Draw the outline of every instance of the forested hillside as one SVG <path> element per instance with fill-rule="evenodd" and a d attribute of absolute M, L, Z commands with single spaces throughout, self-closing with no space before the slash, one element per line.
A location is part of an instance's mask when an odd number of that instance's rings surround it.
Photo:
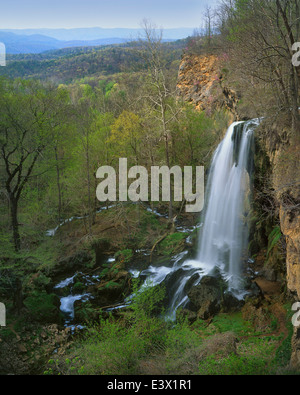
<path fill-rule="evenodd" d="M 140 44 L 138 41 L 122 45 L 99 46 L 93 47 L 81 47 L 69 48 L 53 51 L 47 51 L 40 54 L 7 55 L 7 66 L 0 69 L 0 75 L 8 76 L 12 78 L 38 79 L 43 81 L 47 80 L 56 83 L 67 83 L 86 78 L 97 78 L 110 75 L 116 73 L 125 72 L 127 73 L 145 70 L 145 64 L 143 60 L 139 55 Z M 186 44 L 186 40 L 179 40 L 169 43 L 161 43 L 164 50 L 164 59 L 169 64 L 180 59 L 183 48 Z"/>
<path fill-rule="evenodd" d="M 0 219 L 0 301 L 6 304 L 7 325 L 0 329 L 0 374 L 99 374 L 171 375 L 234 374 L 299 374 L 299 327 L 292 324 L 292 306 L 300 298 L 299 243 L 300 161 L 299 68 L 292 64 L 292 46 L 300 36 L 300 1 L 225 0 L 214 10 L 208 7 L 205 16 L 206 30 L 186 39 L 170 43 L 163 42 L 163 36 L 148 21 L 144 22 L 144 39 L 131 44 L 88 48 L 73 48 L 33 55 L 9 55 L 6 67 L 0 68 L 0 178 L 1 182 Z M 97 170 L 102 166 L 112 166 L 119 177 L 119 158 L 127 158 L 128 167 L 143 166 L 150 174 L 153 166 L 205 167 L 205 187 L 210 188 L 210 165 L 221 149 L 228 127 L 234 122 L 243 123 L 254 119 L 257 127 L 242 176 L 241 193 L 246 193 L 240 220 L 248 231 L 247 248 L 240 260 L 243 283 L 243 298 L 231 291 L 222 264 L 205 273 L 199 261 L 199 237 L 205 220 L 200 214 L 185 212 L 186 200 L 178 201 L 174 198 L 174 179 L 169 186 L 172 198 L 168 201 L 132 201 L 127 200 L 99 202 L 96 195 L 98 183 Z M 242 126 L 233 132 L 233 169 L 237 166 L 243 131 Z M 187 270 L 191 264 L 201 267 L 198 274 Z M 176 304 L 179 292 L 185 292 L 183 302 Z M 231 252 L 226 246 L 224 268 Z M 215 240 L 212 235 L 212 244 L 221 244 L 225 240 Z"/>

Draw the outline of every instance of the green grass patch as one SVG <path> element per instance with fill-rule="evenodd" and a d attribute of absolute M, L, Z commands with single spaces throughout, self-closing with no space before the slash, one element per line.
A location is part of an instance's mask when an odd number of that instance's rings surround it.
<path fill-rule="evenodd" d="M 218 355 L 214 355 L 208 356 L 205 360 L 200 363 L 199 368 L 199 374 L 202 375 L 266 375 L 269 373 L 268 362 L 263 359 L 259 356 L 243 356 L 232 354 L 224 358 L 223 358 Z"/>
<path fill-rule="evenodd" d="M 213 326 L 218 332 L 223 333 L 230 331 L 235 333 L 238 336 L 254 335 L 255 330 L 249 321 L 245 321 L 242 316 L 242 312 L 239 312 L 230 314 L 226 313 L 220 314 L 214 317 L 212 322 Z"/>

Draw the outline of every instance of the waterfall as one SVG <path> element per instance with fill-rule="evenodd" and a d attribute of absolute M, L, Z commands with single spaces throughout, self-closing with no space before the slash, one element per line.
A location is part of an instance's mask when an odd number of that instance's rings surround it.
<path fill-rule="evenodd" d="M 246 122 L 235 122 L 229 128 L 225 137 L 218 147 L 214 154 L 207 183 L 205 208 L 202 213 L 203 223 L 200 234 L 197 261 L 219 268 L 224 275 L 228 282 L 229 290 L 238 294 L 242 287 L 242 279 L 241 275 L 242 263 L 247 260 L 248 230 L 247 222 L 251 195 L 251 183 L 253 156 L 254 130 L 258 125 L 258 119 Z"/>
<path fill-rule="evenodd" d="M 248 260 L 248 217 L 250 212 L 254 150 L 254 130 L 259 124 L 259 119 L 245 122 L 235 122 L 229 127 L 225 136 L 214 153 L 208 177 L 205 196 L 205 203 L 201 218 L 197 256 L 193 259 L 187 259 L 186 251 L 172 258 L 170 264 L 165 266 L 153 265 L 140 274 L 146 278 L 143 287 L 156 285 L 165 282 L 169 301 L 168 317 L 172 319 L 176 318 L 176 310 L 180 307 L 184 307 L 189 303 L 188 292 L 193 286 L 198 285 L 202 277 L 206 275 L 214 275 L 216 270 L 228 284 L 228 290 L 238 299 L 243 299 L 246 293 L 244 289 L 242 267 Z"/>

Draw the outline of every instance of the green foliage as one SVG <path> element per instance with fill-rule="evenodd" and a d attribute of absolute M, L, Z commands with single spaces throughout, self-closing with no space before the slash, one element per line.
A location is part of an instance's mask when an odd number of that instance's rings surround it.
<path fill-rule="evenodd" d="M 82 292 L 84 290 L 85 286 L 81 281 L 77 281 L 73 286 L 73 292 L 78 293 Z"/>
<path fill-rule="evenodd" d="M 213 318 L 213 323 L 214 327 L 219 331 L 217 332 L 224 333 L 230 331 L 234 332 L 237 335 L 242 336 L 255 334 L 254 333 L 255 330 L 249 321 L 245 321 L 242 316 L 241 311 L 236 313 L 228 314 L 219 314 Z"/>
<path fill-rule="evenodd" d="M 27 308 L 30 314 L 35 320 L 43 322 L 57 322 L 59 315 L 59 311 L 58 306 L 59 304 L 57 296 L 54 294 L 48 294 L 44 291 L 38 292 L 40 291 L 34 291 L 31 295 L 26 297 L 24 301 L 24 304 Z"/>
<path fill-rule="evenodd" d="M 139 320 L 147 317 L 148 318 L 152 317 L 157 311 L 161 310 L 161 304 L 165 297 L 166 291 L 165 287 L 162 285 L 158 285 L 154 286 L 150 283 L 146 284 L 148 285 L 140 288 L 141 285 L 139 280 L 134 280 L 132 287 L 133 288 L 130 307 L 134 314 L 134 319 L 138 321 Z"/>
<path fill-rule="evenodd" d="M 146 66 L 144 62 L 137 53 L 133 43 L 129 45 L 71 48 L 55 51 L 48 51 L 45 54 L 9 55 L 6 68 L 1 68 L 0 75 L 6 75 L 12 78 L 32 78 L 44 80 L 48 80 L 54 78 L 61 83 L 69 83 L 74 81 L 83 79 L 87 76 L 92 76 L 97 77 L 105 75 L 109 75 L 125 71 L 130 72 L 141 70 L 145 70 Z M 165 49 L 164 55 L 170 64 L 176 59 L 180 59 L 183 43 L 179 41 L 172 43 L 167 43 L 163 44 Z M 108 86 L 106 92 L 108 95 L 112 86 Z"/>
<path fill-rule="evenodd" d="M 95 308 L 90 301 L 85 301 L 85 302 L 78 305 L 75 305 L 75 312 L 76 320 L 79 322 L 84 323 L 88 323 L 92 321 L 93 321 L 94 316 L 96 319 L 97 312 L 96 314 Z"/>
<path fill-rule="evenodd" d="M 269 235 L 268 238 L 268 242 L 267 257 L 268 257 L 270 253 L 277 244 L 281 238 L 282 236 L 280 226 L 276 226 Z"/>
<path fill-rule="evenodd" d="M 115 255 L 115 259 L 125 264 L 130 262 L 133 256 L 133 250 L 129 249 L 123 249 L 125 250 L 118 251 Z"/>
<path fill-rule="evenodd" d="M 288 304 L 284 306 L 286 310 L 287 315 L 286 316 L 286 326 L 288 331 L 288 335 L 284 338 L 281 344 L 277 350 L 276 351 L 275 360 L 276 364 L 280 367 L 287 367 L 289 364 L 291 358 L 292 348 L 291 341 L 293 334 L 294 328 L 292 324 L 292 317 L 293 313 L 290 304 Z"/>
<path fill-rule="evenodd" d="M 159 230 L 163 227 L 162 226 L 157 216 L 154 214 L 150 212 L 146 211 L 144 211 L 142 215 L 142 217 L 140 221 L 140 225 L 139 226 L 142 232 L 146 232 L 150 229 L 156 231 L 154 230 Z"/>
<path fill-rule="evenodd" d="M 133 374 L 137 369 L 140 359 L 146 357 L 150 351 L 161 345 L 162 339 L 164 339 L 164 330 L 165 324 L 152 316 L 154 308 L 163 296 L 163 292 L 151 287 L 147 289 L 143 292 L 139 292 L 139 288 L 137 284 L 134 288 L 135 293 L 130 306 L 131 312 L 127 321 L 127 324 L 120 322 L 111 316 L 107 319 L 100 318 L 99 324 L 90 327 L 79 348 L 79 358 L 68 358 L 68 362 L 64 361 L 62 368 L 56 363 L 56 369 L 66 369 L 69 371 L 70 364 L 73 365 L 73 374 Z M 49 369 L 45 371 L 45 374 L 55 374 L 55 369 L 51 368 L 55 363 L 51 362 Z"/>
<path fill-rule="evenodd" d="M 186 239 L 189 234 L 187 233 L 179 232 L 177 233 L 173 233 L 167 236 L 159 245 L 158 250 L 160 254 L 165 255 L 171 255 L 177 252 L 178 253 L 183 248 L 185 239 Z"/>
<path fill-rule="evenodd" d="M 95 374 L 100 375 L 106 374 L 132 374 L 136 368 L 136 363 L 138 358 L 144 351 L 144 339 L 140 336 L 133 336 L 131 331 L 128 331 L 112 319 L 101 321 L 99 327 L 90 330 L 88 338 L 84 341 L 82 349 L 80 351 L 80 358 L 82 361 L 82 365 L 81 374 L 86 374 L 91 375 Z"/>
<path fill-rule="evenodd" d="M 14 247 L 11 236 L 8 232 L 4 231 L 4 229 L 1 229 L 0 236 L 0 256 L 8 258 L 17 256 L 16 251 L 15 253 Z"/>
<path fill-rule="evenodd" d="M 33 285 L 35 289 L 40 290 L 44 290 L 46 286 L 50 283 L 51 279 L 44 274 L 43 273 L 39 273 L 39 274 L 34 280 Z"/>
<path fill-rule="evenodd" d="M 141 291 L 137 280 L 134 284 L 134 294 L 128 311 L 119 319 L 111 315 L 105 319 L 103 315 L 99 323 L 89 327 L 81 342 L 77 344 L 64 360 L 57 359 L 49 365 L 48 374 L 81 374 L 85 375 L 98 374 L 141 374 L 141 366 L 147 366 L 147 360 L 150 365 L 148 374 L 153 374 L 150 361 L 157 361 L 161 374 L 178 374 L 223 375 L 265 375 L 274 374 L 280 366 L 278 359 L 274 359 L 277 345 L 281 338 L 274 336 L 259 336 L 246 320 L 244 322 L 240 313 L 217 316 L 209 326 L 204 322 L 198 320 L 191 326 L 186 319 L 169 323 L 157 317 L 157 307 L 162 301 L 164 297 L 164 289 L 150 286 Z M 225 334 L 232 331 L 240 338 L 237 344 L 237 352 L 231 352 L 229 348 L 214 351 L 213 342 L 205 342 L 217 333 Z"/>
<path fill-rule="evenodd" d="M 239 356 L 235 354 L 232 354 L 224 358 L 218 355 L 212 355 L 208 356 L 205 360 L 200 363 L 199 370 L 199 375 L 265 375 L 269 373 L 269 370 L 266 362 L 260 357 L 255 356 L 243 357 Z"/>
<path fill-rule="evenodd" d="M 176 360 L 180 360 L 180 357 L 184 355 L 185 353 L 189 353 L 191 349 L 196 349 L 201 341 L 197 330 L 193 330 L 186 320 L 178 320 L 175 324 L 173 323 L 168 329 L 166 334 L 165 347 L 169 362 L 168 363 L 169 368 L 172 369 L 172 361 Z M 169 371 L 172 373 L 172 370 Z"/>

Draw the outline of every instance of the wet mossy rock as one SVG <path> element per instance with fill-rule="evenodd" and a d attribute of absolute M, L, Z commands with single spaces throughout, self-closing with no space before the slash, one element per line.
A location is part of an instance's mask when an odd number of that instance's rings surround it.
<path fill-rule="evenodd" d="M 287 288 L 289 293 L 298 301 L 300 296 L 300 239 L 300 217 L 299 212 L 300 192 L 299 184 L 300 172 L 300 152 L 299 148 L 300 144 L 299 133 L 294 133 L 290 125 L 289 120 L 284 118 L 278 119 L 277 118 L 273 121 L 265 122 L 262 126 L 260 133 L 260 144 L 267 154 L 271 165 L 271 170 L 269 174 L 271 191 L 272 189 L 277 210 L 277 216 L 280 222 L 280 228 L 286 243 L 286 256 L 285 261 Z"/>
<path fill-rule="evenodd" d="M 98 307 L 107 307 L 112 306 L 119 303 L 123 303 L 125 297 L 130 293 L 131 287 L 131 278 L 128 272 L 124 271 L 120 271 L 114 280 L 110 280 L 105 282 L 101 282 L 101 284 L 97 287 L 97 291 L 94 297 L 94 300 Z"/>
<path fill-rule="evenodd" d="M 211 318 L 221 312 L 233 312 L 238 311 L 244 306 L 244 301 L 237 298 L 227 289 L 226 282 L 218 275 L 214 276 L 204 276 L 201 280 L 199 284 L 190 288 L 188 295 L 190 302 L 188 306 L 188 309 L 196 313 L 198 318 L 205 320 Z"/>
<path fill-rule="evenodd" d="M 98 307 L 102 307 L 111 306 L 123 302 L 125 297 L 131 292 L 131 278 L 130 274 L 126 271 L 125 266 L 125 262 L 117 259 L 113 264 L 107 264 L 103 270 L 101 274 L 101 280 L 94 291 L 94 297 L 93 301 Z"/>
<path fill-rule="evenodd" d="M 71 273 L 73 273 L 86 267 L 87 264 L 91 264 L 93 260 L 92 255 L 87 251 L 83 250 L 75 253 L 75 254 L 67 257 L 61 258 L 57 263 L 51 270 L 48 277 L 55 278 L 63 277 Z"/>
<path fill-rule="evenodd" d="M 193 311 L 197 312 L 198 318 L 205 320 L 217 314 L 221 309 L 221 305 L 222 293 L 219 279 L 215 277 L 206 276 L 201 279 L 200 284 L 191 288 L 188 295 L 190 302 L 189 308 Z"/>

